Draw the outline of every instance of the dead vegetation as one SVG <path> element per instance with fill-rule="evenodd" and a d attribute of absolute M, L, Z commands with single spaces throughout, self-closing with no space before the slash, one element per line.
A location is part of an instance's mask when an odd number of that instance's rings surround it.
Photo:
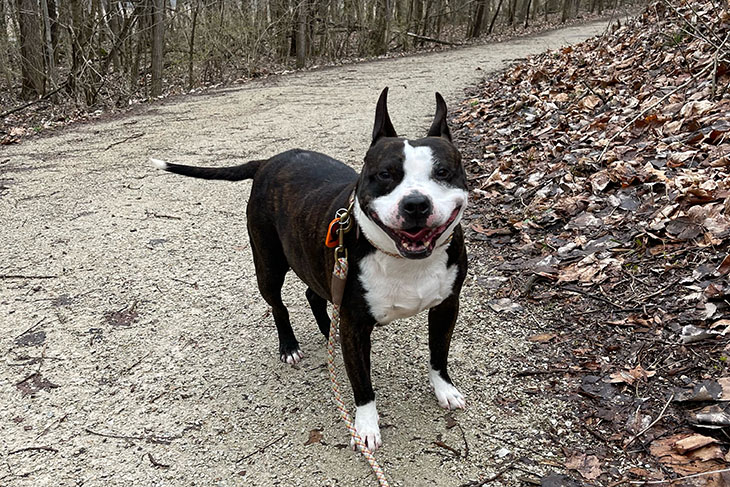
<path fill-rule="evenodd" d="M 496 268 L 478 270 L 479 281 L 494 293 L 492 308 L 507 314 L 531 302 L 543 310 L 544 333 L 535 335 L 531 366 L 515 381 L 536 380 L 543 394 L 568 395 L 575 406 L 565 419 L 592 447 L 569 444 L 557 433 L 554 439 L 566 453 L 562 468 L 589 485 L 670 485 L 729 485 L 730 479 L 728 444 L 730 385 L 727 369 L 730 296 L 730 15 L 727 5 L 718 1 L 682 2 L 655 1 L 637 19 L 585 43 L 536 56 L 484 81 L 454 116 L 462 146 L 472 151 L 465 159 L 471 176 L 472 208 L 469 235 L 472 245 L 499 262 Z M 543 485 L 570 485 L 568 478 L 559 474 L 543 480 Z"/>

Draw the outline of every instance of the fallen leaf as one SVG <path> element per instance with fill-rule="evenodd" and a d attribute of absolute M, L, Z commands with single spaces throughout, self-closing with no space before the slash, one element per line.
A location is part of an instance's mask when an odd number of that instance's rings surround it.
<path fill-rule="evenodd" d="M 304 446 L 308 446 L 308 445 L 321 442 L 323 435 L 321 431 L 321 429 L 314 429 L 309 432 L 309 436 L 308 440 L 304 443 Z"/>
<path fill-rule="evenodd" d="M 47 379 L 42 377 L 41 372 L 36 372 L 15 385 L 21 392 L 22 396 L 32 395 L 41 390 L 48 391 L 52 389 L 60 387 L 59 385 L 53 383 Z"/>
<path fill-rule="evenodd" d="M 581 453 L 576 453 L 567 458 L 564 466 L 568 469 L 578 471 L 585 479 L 590 480 L 596 479 L 601 475 L 600 462 L 595 455 L 588 455 Z"/>
<path fill-rule="evenodd" d="M 675 400 L 679 402 L 693 402 L 716 401 L 723 402 L 730 401 L 730 377 L 724 377 L 718 379 L 701 381 L 695 385 L 690 389 L 680 390 L 675 395 Z"/>
<path fill-rule="evenodd" d="M 513 312 L 521 310 L 522 306 L 514 302 L 508 298 L 498 298 L 500 299 L 491 300 L 489 303 L 489 307 L 496 312 Z"/>
<path fill-rule="evenodd" d="M 528 336 L 528 341 L 538 343 L 546 343 L 552 340 L 557 337 L 557 334 L 553 333 L 543 333 L 541 334 L 533 335 L 529 337 Z"/>
<path fill-rule="evenodd" d="M 658 439 L 652 442 L 649 449 L 650 453 L 666 466 L 670 468 L 680 475 L 690 475 L 715 470 L 724 464 L 717 460 L 723 456 L 722 449 L 717 445 L 711 445 L 700 448 L 685 455 L 680 453 L 676 449 L 676 443 L 691 436 L 691 433 L 681 433 L 676 435 Z"/>
<path fill-rule="evenodd" d="M 649 378 L 655 375 L 657 371 L 651 370 L 645 370 L 640 364 L 634 368 L 616 372 L 610 375 L 610 380 L 607 382 L 614 383 L 626 383 L 629 385 L 633 385 L 636 381 L 645 382 Z"/>
<path fill-rule="evenodd" d="M 676 451 L 682 454 L 686 454 L 687 452 L 695 450 L 711 444 L 717 443 L 717 439 L 699 434 L 695 434 L 677 441 L 674 446 Z"/>

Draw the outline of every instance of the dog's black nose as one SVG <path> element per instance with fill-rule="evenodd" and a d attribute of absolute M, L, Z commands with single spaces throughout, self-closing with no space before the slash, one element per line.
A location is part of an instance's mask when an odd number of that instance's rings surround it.
<path fill-rule="evenodd" d="M 400 208 L 403 215 L 415 218 L 424 217 L 430 214 L 432 210 L 431 200 L 422 194 L 415 193 L 407 196 L 402 199 L 400 204 Z"/>

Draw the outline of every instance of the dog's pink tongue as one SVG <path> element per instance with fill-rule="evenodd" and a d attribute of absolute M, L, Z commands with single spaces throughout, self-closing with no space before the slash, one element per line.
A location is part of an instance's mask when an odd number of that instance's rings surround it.
<path fill-rule="evenodd" d="M 423 239 L 430 230 L 430 229 L 424 227 L 414 233 L 410 231 L 402 231 L 403 235 L 404 234 L 410 239 L 414 241 L 418 241 Z"/>

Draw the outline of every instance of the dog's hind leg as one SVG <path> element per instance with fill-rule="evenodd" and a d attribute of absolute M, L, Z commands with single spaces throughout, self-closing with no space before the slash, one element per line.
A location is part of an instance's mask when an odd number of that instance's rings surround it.
<path fill-rule="evenodd" d="M 330 318 L 327 312 L 327 301 L 315 293 L 311 288 L 307 288 L 306 292 L 306 296 L 321 333 L 328 339 L 330 328 Z"/>
<path fill-rule="evenodd" d="M 303 356 L 290 322 L 288 310 L 282 302 L 281 291 L 289 266 L 281 245 L 277 239 L 261 239 L 256 237 L 260 235 L 273 235 L 275 232 L 256 232 L 249 228 L 249 232 L 253 253 L 253 257 L 259 290 L 263 298 L 271 307 L 278 334 L 280 359 L 285 363 L 294 364 L 298 363 Z"/>

